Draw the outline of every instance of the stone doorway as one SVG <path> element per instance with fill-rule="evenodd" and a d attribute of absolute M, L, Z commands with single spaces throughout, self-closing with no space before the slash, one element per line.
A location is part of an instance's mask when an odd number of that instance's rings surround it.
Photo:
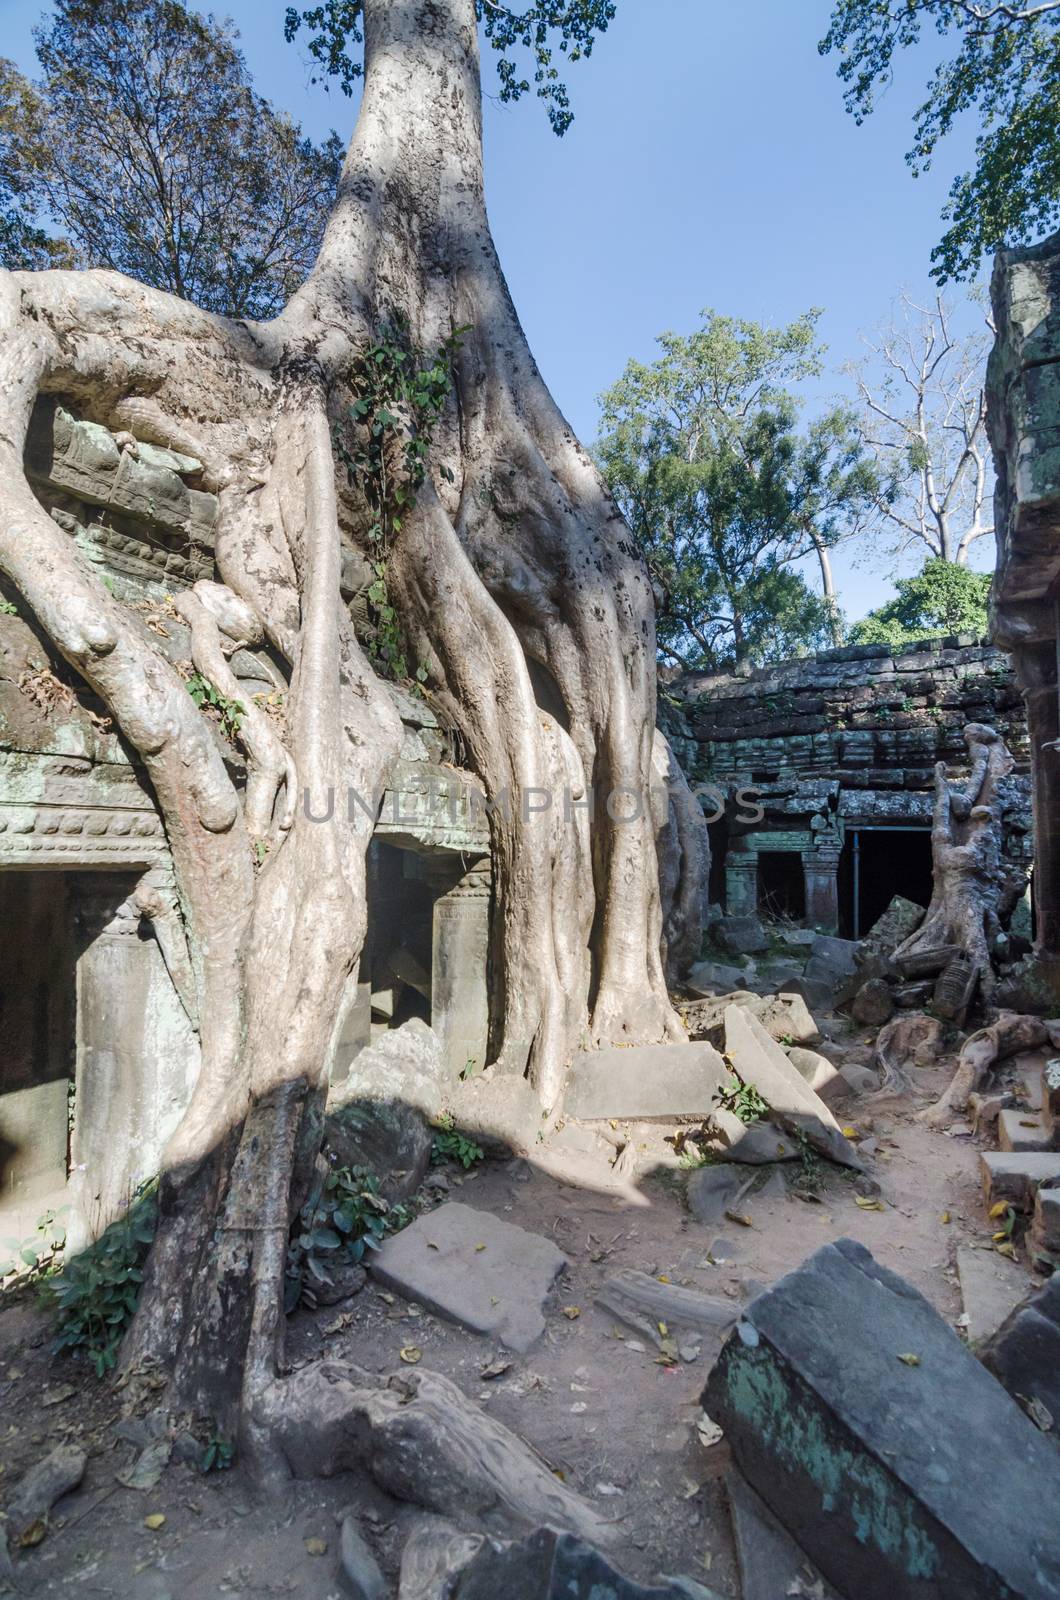
<path fill-rule="evenodd" d="M 840 901 L 840 931 L 845 937 L 858 938 L 864 936 L 887 907 L 893 897 L 900 895 L 926 908 L 931 900 L 933 882 L 930 828 L 882 825 L 848 828 L 840 865 L 839 883 Z"/>
<path fill-rule="evenodd" d="M 770 918 L 780 917 L 800 923 L 806 916 L 806 894 L 802 855 L 797 851 L 759 851 L 757 857 L 757 901 L 760 912 Z"/>

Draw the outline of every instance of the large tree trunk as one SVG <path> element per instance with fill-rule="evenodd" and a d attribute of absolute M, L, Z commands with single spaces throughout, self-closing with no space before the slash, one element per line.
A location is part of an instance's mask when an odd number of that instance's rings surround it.
<path fill-rule="evenodd" d="M 372 823 L 339 803 L 330 822 L 311 822 L 295 796 L 379 792 L 400 747 L 400 721 L 355 636 L 339 595 L 340 527 L 364 525 L 363 506 L 333 459 L 333 430 L 344 427 L 356 354 L 379 328 L 403 318 L 413 345 L 427 350 L 467 328 L 429 477 L 388 556 L 387 584 L 434 700 L 460 731 L 490 797 L 515 796 L 490 818 L 496 883 L 491 1055 L 498 1069 L 528 1073 L 546 1110 L 557 1105 L 570 1055 L 581 1043 L 684 1037 L 665 992 L 663 942 L 690 945 L 701 902 L 704 824 L 671 762 L 662 797 L 651 793 L 655 708 L 655 624 L 648 575 L 595 469 L 553 403 L 525 343 L 490 238 L 483 201 L 478 53 L 473 0 L 365 0 L 366 77 L 363 106 L 317 267 L 282 315 L 269 325 L 233 324 L 109 273 L 3 274 L 4 351 L 0 368 L 0 562 L 61 652 L 101 697 L 150 774 L 171 844 L 195 983 L 203 1063 L 194 1098 L 166 1153 L 160 1226 L 126 1360 L 156 1362 L 173 1375 L 179 1402 L 211 1415 L 267 1465 L 282 1355 L 282 1283 L 290 1220 L 304 1193 L 317 1145 L 332 1029 L 366 929 L 364 858 Z M 225 589 L 205 584 L 181 602 L 198 669 L 226 693 L 225 644 L 258 631 L 288 667 L 285 737 L 250 717 L 241 730 L 250 775 L 245 800 L 234 789 L 191 697 L 136 616 L 114 600 L 27 489 L 20 456 L 37 394 L 61 393 L 92 418 L 197 455 L 220 502 L 216 560 Z M 656 827 L 672 842 L 666 907 L 660 898 Z M 520 793 L 549 791 L 552 811 L 527 814 Z M 584 802 L 597 791 L 590 830 Z"/>

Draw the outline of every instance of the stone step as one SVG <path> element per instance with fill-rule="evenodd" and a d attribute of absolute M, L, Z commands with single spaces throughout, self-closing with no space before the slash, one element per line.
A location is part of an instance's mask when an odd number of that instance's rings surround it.
<path fill-rule="evenodd" d="M 565 1115 L 578 1120 L 667 1120 L 677 1117 L 707 1117 L 716 1108 L 718 1092 L 731 1086 L 731 1075 L 718 1051 L 708 1042 L 606 1048 L 581 1052 L 575 1056 L 564 1106 Z"/>
<path fill-rule="evenodd" d="M 825 1246 L 745 1307 L 708 1380 L 702 1406 L 722 1429 L 736 1465 L 829 1581 L 856 1600 L 925 1600 L 960 1596 L 962 1600 L 1037 1600 L 1060 1593 L 1060 1523 L 1054 1517 L 1027 1515 L 1030 1503 L 1046 1506 L 1060 1498 L 1060 1454 L 919 1292 L 850 1239 Z"/>
<path fill-rule="evenodd" d="M 1060 1187 L 1043 1187 L 1038 1188 L 1035 1198 L 1033 1218 L 1028 1242 L 1032 1257 L 1043 1265 L 1055 1265 L 1060 1259 Z"/>
<path fill-rule="evenodd" d="M 1033 1207 L 1036 1190 L 1040 1184 L 1060 1182 L 1060 1152 L 1014 1152 L 1000 1151 L 985 1153 L 980 1156 L 980 1173 L 984 1196 L 988 1208 L 1000 1200 L 1007 1200 L 1018 1210 L 1030 1212 Z"/>
<path fill-rule="evenodd" d="M 1001 1110 L 998 1120 L 998 1137 L 999 1147 L 1002 1152 L 1045 1152 L 1054 1149 L 1052 1123 L 1047 1123 L 1041 1114 L 1017 1108 Z"/>

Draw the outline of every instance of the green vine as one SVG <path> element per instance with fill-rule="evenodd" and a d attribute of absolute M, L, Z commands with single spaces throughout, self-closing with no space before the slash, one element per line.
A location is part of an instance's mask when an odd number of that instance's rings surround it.
<path fill-rule="evenodd" d="M 457 328 L 430 357 L 410 345 L 406 323 L 382 327 L 376 339 L 356 357 L 349 377 L 357 398 L 348 409 L 348 422 L 335 426 L 334 445 L 350 480 L 364 497 L 371 519 L 367 534 L 373 557 L 374 579 L 367 592 L 374 637 L 368 643 L 369 654 L 383 674 L 399 680 L 410 678 L 402 631 L 387 589 L 387 567 L 392 548 L 427 476 L 430 448 L 451 391 L 453 361 L 468 328 Z M 443 463 L 438 470 L 447 481 L 454 482 L 452 470 Z M 426 670 L 421 664 L 414 676 L 424 682 Z"/>
<path fill-rule="evenodd" d="M 242 703 L 219 694 L 213 686 L 198 673 L 194 673 L 186 681 L 186 687 L 194 702 L 199 708 L 215 712 L 227 737 L 234 740 L 240 728 L 245 709 Z"/>

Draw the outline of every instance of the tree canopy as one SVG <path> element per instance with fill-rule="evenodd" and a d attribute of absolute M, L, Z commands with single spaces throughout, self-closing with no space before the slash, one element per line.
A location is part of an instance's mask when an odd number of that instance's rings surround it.
<path fill-rule="evenodd" d="M 261 318 L 276 314 L 305 276 L 315 258 L 340 171 L 344 149 L 334 133 L 320 146 L 303 136 L 298 125 L 255 93 L 232 26 L 185 9 L 174 0 L 60 0 L 49 23 L 35 32 L 42 81 L 32 87 L 8 64 L 0 80 L 0 183 L 5 184 L 10 221 L 4 230 L 2 260 L 9 265 L 39 265 L 51 250 L 42 222 L 64 235 L 77 265 L 109 267 L 227 315 Z"/>
<path fill-rule="evenodd" d="M 521 49 L 530 56 L 535 94 L 544 102 L 553 130 L 561 137 L 573 121 L 568 92 L 554 60 L 557 53 L 570 63 L 591 55 L 595 38 L 606 30 L 616 11 L 617 0 L 541 0 L 522 9 L 498 5 L 492 0 L 476 0 L 476 13 L 487 41 L 496 53 L 501 102 L 511 103 L 530 93 L 531 81 L 522 74 L 517 58 Z M 287 7 L 284 32 L 289 42 L 306 26 L 309 54 L 326 76 L 338 78 L 342 91 L 349 96 L 363 72 L 362 62 L 348 47 L 362 44 L 364 0 L 329 0 L 303 11 Z"/>
<path fill-rule="evenodd" d="M 845 102 L 859 124 L 873 111 L 878 93 L 892 81 L 895 55 L 934 32 L 943 42 L 944 57 L 934 69 L 925 100 L 914 116 L 913 144 L 905 157 L 915 176 L 929 169 L 939 144 L 963 114 L 977 110 L 982 124 L 976 140 L 974 169 L 954 179 L 942 218 L 950 224 L 932 254 L 937 281 L 972 277 L 983 255 L 1009 243 L 1025 242 L 1058 225 L 1060 211 L 1060 0 L 836 0 L 821 53 L 837 52 Z"/>
<path fill-rule="evenodd" d="M 897 596 L 852 626 L 849 635 L 851 643 L 901 646 L 921 639 L 965 633 L 984 636 L 989 632 L 988 601 L 991 581 L 989 573 L 980 573 L 938 557 L 927 560 L 920 574 L 896 581 Z"/>
<path fill-rule="evenodd" d="M 601 397 L 604 429 L 597 451 L 605 475 L 647 561 L 656 593 L 659 652 L 689 667 L 722 668 L 737 662 L 779 659 L 825 643 L 839 628 L 827 552 L 859 528 L 881 492 L 877 472 L 863 453 L 853 413 L 838 406 L 800 429 L 800 399 L 791 386 L 821 372 L 823 351 L 816 337 L 817 311 L 776 329 L 706 311 L 700 328 L 690 335 L 662 334 L 660 359 L 648 365 L 631 360 L 621 378 Z M 824 595 L 817 596 L 792 564 L 814 553 L 821 563 Z"/>

